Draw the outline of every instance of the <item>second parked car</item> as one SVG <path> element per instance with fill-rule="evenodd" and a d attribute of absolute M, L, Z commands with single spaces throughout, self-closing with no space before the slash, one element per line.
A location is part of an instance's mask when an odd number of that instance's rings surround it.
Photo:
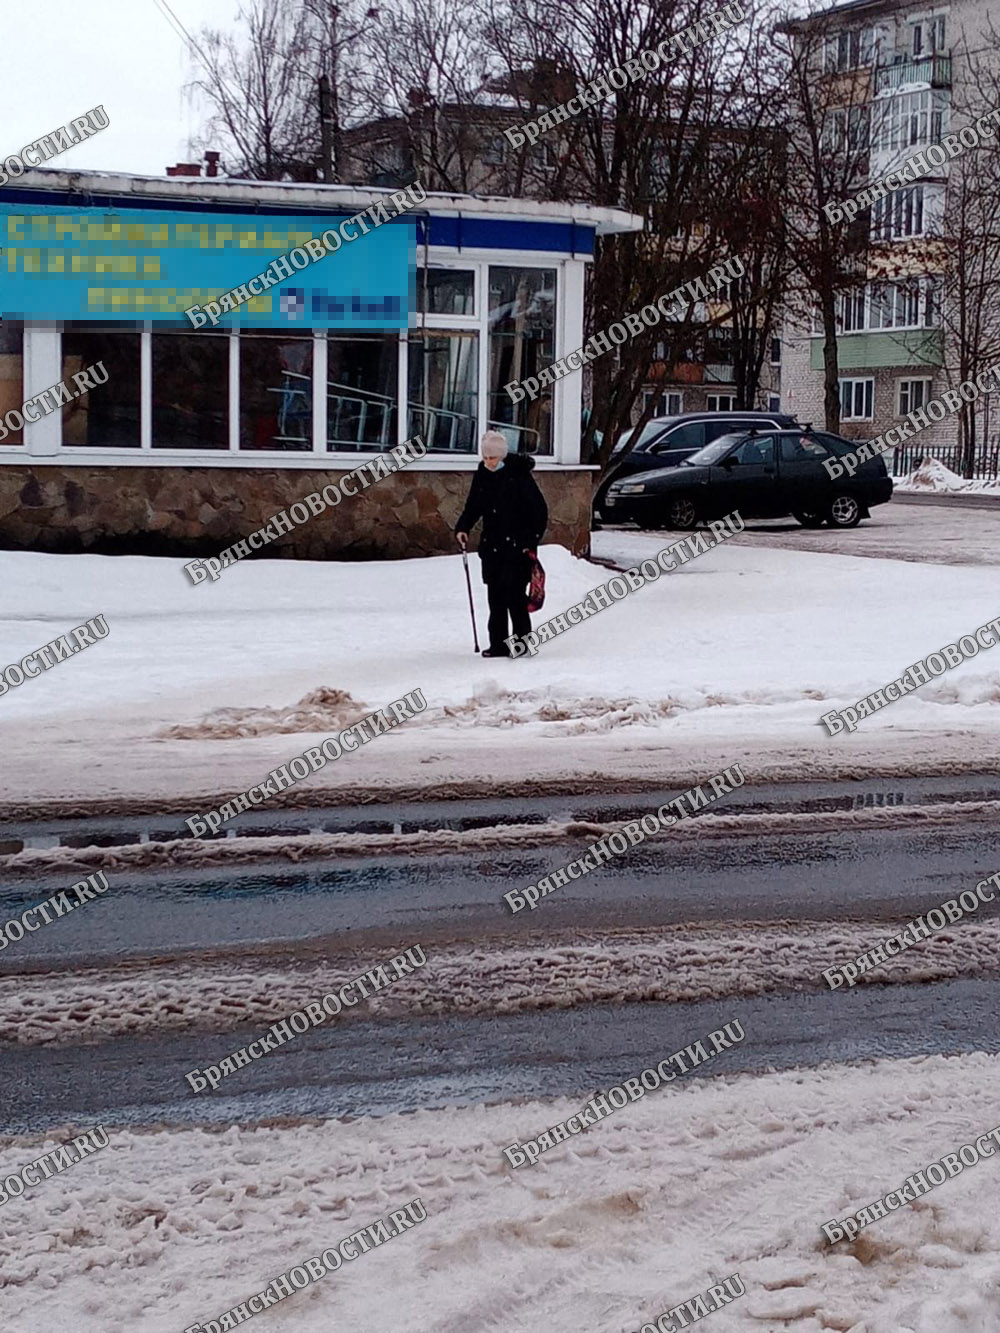
<path fill-rule="evenodd" d="M 635 441 L 629 444 L 634 428 L 629 429 L 620 435 L 604 476 L 594 496 L 594 508 L 601 517 L 612 520 L 614 515 L 606 508 L 605 499 L 610 486 L 632 474 L 661 468 L 674 467 L 724 434 L 753 429 L 796 427 L 799 423 L 792 417 L 785 414 L 750 410 L 691 413 L 651 419 L 643 428 Z"/>
<path fill-rule="evenodd" d="M 724 435 L 674 468 L 637 474 L 611 484 L 604 502 L 612 521 L 633 520 L 643 527 L 693 528 L 697 523 L 736 511 L 744 518 L 774 518 L 792 514 L 805 527 L 819 527 L 825 522 L 835 527 L 850 528 L 869 515 L 871 506 L 889 501 L 894 487 L 880 455 L 861 463 L 852 477 L 846 471 L 834 480 L 822 463 L 854 452 L 861 444 L 825 431 L 791 430 L 740 432 Z"/>

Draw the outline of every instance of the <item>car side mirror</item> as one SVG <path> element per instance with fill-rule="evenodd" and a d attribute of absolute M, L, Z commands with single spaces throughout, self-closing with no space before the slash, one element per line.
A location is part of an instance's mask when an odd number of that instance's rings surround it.
<path fill-rule="evenodd" d="M 735 455 L 730 455 L 722 460 L 721 465 L 725 470 L 730 471 L 735 465 L 736 467 L 738 461 Z"/>

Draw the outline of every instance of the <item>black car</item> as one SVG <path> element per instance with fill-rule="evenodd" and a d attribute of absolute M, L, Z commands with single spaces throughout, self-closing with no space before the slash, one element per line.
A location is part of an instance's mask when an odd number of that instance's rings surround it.
<path fill-rule="evenodd" d="M 800 425 L 795 418 L 786 414 L 746 410 L 739 411 L 689 413 L 651 419 L 643 428 L 632 445 L 627 443 L 635 431 L 634 426 L 621 433 L 610 459 L 606 472 L 594 496 L 594 508 L 600 516 L 610 520 L 612 515 L 605 507 L 605 496 L 613 483 L 633 474 L 666 467 L 674 467 L 724 434 L 768 427 L 795 428 Z"/>
<path fill-rule="evenodd" d="M 743 518 L 773 518 L 793 515 L 803 526 L 817 528 L 827 521 L 833 527 L 850 528 L 869 515 L 870 506 L 885 503 L 891 498 L 893 485 L 881 456 L 860 463 L 853 478 L 846 472 L 834 481 L 823 464 L 823 459 L 837 459 L 855 451 L 862 444 L 827 432 L 801 428 L 794 430 L 739 432 L 722 436 L 674 468 L 643 473 L 612 483 L 604 504 L 615 521 L 630 519 L 644 527 L 693 528 L 696 523 L 738 511 Z"/>

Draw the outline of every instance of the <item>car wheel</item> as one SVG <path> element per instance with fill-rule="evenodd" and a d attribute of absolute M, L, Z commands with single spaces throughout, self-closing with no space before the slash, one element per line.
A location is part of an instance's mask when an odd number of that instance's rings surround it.
<path fill-rule="evenodd" d="M 857 500 L 852 495 L 841 493 L 834 498 L 829 508 L 828 521 L 832 527 L 841 528 L 853 528 L 859 524 L 861 517 L 861 508 Z"/>
<path fill-rule="evenodd" d="M 793 516 L 803 527 L 811 529 L 817 529 L 821 527 L 826 520 L 826 514 L 819 512 L 793 511 Z"/>
<path fill-rule="evenodd" d="M 684 531 L 694 528 L 698 520 L 697 510 L 692 500 L 685 496 L 677 496 L 668 502 L 664 521 L 666 528 Z"/>

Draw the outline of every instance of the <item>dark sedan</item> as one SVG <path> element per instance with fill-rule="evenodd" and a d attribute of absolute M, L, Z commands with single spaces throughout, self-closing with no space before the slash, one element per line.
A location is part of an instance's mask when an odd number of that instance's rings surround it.
<path fill-rule="evenodd" d="M 644 527 L 664 527 L 682 530 L 737 510 L 743 518 L 776 518 L 792 515 L 805 527 L 819 527 L 825 522 L 835 527 L 850 528 L 869 515 L 871 506 L 888 502 L 894 489 L 881 456 L 860 463 L 853 478 L 847 472 L 833 480 L 823 465 L 824 459 L 838 459 L 856 450 L 860 444 L 826 431 L 790 430 L 739 432 L 722 436 L 671 470 L 641 473 L 611 485 L 604 503 L 612 521 L 632 520 Z"/>
<path fill-rule="evenodd" d="M 613 512 L 605 508 L 605 498 L 611 485 L 635 473 L 676 466 L 724 434 L 780 428 L 800 428 L 800 423 L 786 414 L 749 410 L 733 410 L 722 412 L 695 412 L 651 419 L 631 444 L 634 428 L 623 431 L 616 443 L 605 474 L 594 495 L 594 507 L 597 514 L 606 519 L 613 519 Z"/>

